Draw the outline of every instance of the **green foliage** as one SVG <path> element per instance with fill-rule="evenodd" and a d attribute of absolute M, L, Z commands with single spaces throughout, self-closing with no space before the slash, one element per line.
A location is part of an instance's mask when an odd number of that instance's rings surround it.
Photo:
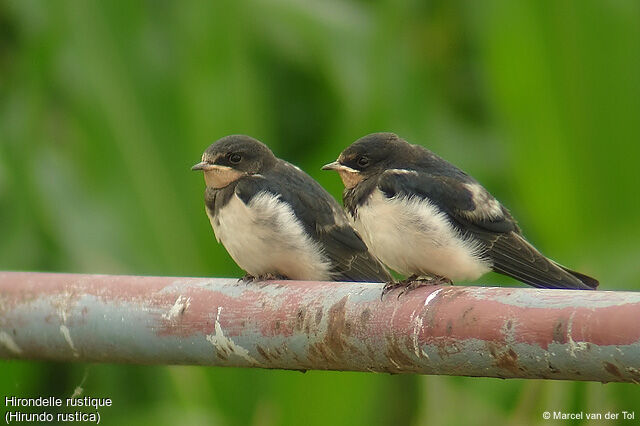
<path fill-rule="evenodd" d="M 640 153 L 640 3 L 629 1 L 433 1 L 429 2 L 285 1 L 148 2 L 124 1 L 6 1 L 0 2 L 0 269 L 200 276 L 238 276 L 242 273 L 215 241 L 202 207 L 203 178 L 189 170 L 209 143 L 230 133 L 245 133 L 263 140 L 281 157 L 300 165 L 338 198 L 342 187 L 337 176 L 318 170 L 355 139 L 372 131 L 393 131 L 415 143 L 421 143 L 471 173 L 511 209 L 528 237 L 544 252 L 567 265 L 600 278 L 603 289 L 640 289 L 639 250 L 640 227 L 637 164 Z M 102 411 L 105 424 L 331 425 L 541 423 L 542 410 L 562 409 L 601 411 L 631 409 L 640 403 L 640 392 L 634 386 L 322 372 L 305 373 L 188 367 L 89 366 L 0 361 L 0 395 L 69 396 L 81 382 L 86 395 L 113 397 L 114 407 Z M 518 285 L 494 274 L 482 282 Z"/>

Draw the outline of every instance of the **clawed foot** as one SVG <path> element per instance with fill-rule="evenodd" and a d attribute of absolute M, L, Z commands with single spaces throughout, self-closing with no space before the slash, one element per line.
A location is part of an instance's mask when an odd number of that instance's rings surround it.
<path fill-rule="evenodd" d="M 254 276 L 250 274 L 246 274 L 237 281 L 240 282 L 244 282 L 248 284 L 257 281 L 283 280 L 289 280 L 286 276 L 278 274 L 270 273 L 269 273 L 258 276 Z"/>
<path fill-rule="evenodd" d="M 383 299 L 384 295 L 393 290 L 401 286 L 402 285 L 393 281 L 392 281 L 385 283 L 385 284 L 381 293 L 381 300 Z"/>
<path fill-rule="evenodd" d="M 426 285 L 453 285 L 453 281 L 449 278 L 437 275 L 436 275 L 431 278 L 426 280 Z"/>
<path fill-rule="evenodd" d="M 413 275 L 407 278 L 407 279 L 396 282 L 392 281 L 385 283 L 381 295 L 381 301 L 384 296 L 384 295 L 393 290 L 400 287 L 406 287 L 406 286 L 417 278 L 417 275 Z"/>
<path fill-rule="evenodd" d="M 256 281 L 258 278 L 252 275 L 247 273 L 243 277 L 238 279 L 238 283 L 243 282 L 247 284 Z"/>
<path fill-rule="evenodd" d="M 417 275 L 413 275 L 403 280 L 396 282 L 387 282 L 383 288 L 381 296 L 381 299 L 389 292 L 397 288 L 402 287 L 403 289 L 399 293 L 397 297 L 399 299 L 401 295 L 405 294 L 421 286 L 426 285 L 432 286 L 433 285 L 446 285 L 444 284 L 452 285 L 453 283 L 451 279 L 437 275 L 428 278 L 424 277 L 421 278 Z"/>
<path fill-rule="evenodd" d="M 258 277 L 258 279 L 262 281 L 279 280 L 288 280 L 288 277 L 285 276 L 281 274 L 269 273 L 268 273 Z"/>

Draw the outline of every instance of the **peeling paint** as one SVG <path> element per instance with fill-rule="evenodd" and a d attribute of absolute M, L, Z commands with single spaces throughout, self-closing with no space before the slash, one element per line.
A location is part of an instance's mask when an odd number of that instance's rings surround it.
<path fill-rule="evenodd" d="M 77 298 L 77 295 L 70 291 L 66 291 L 53 298 L 52 303 L 56 308 L 56 312 L 62 323 L 65 324 L 69 318 L 67 316 L 69 311 L 72 309 L 73 304 Z"/>
<path fill-rule="evenodd" d="M 503 327 L 500 329 L 504 336 L 504 341 L 508 344 L 512 344 L 516 342 L 516 320 L 513 318 L 511 318 L 505 321 Z"/>
<path fill-rule="evenodd" d="M 206 365 L 275 368 L 297 370 L 316 369 L 480 376 L 488 377 L 640 382 L 640 298 L 637 293 L 601 291 L 543 290 L 520 288 L 447 287 L 421 287 L 399 297 L 379 298 L 383 284 L 285 281 L 237 283 L 237 279 L 148 277 L 0 272 L 0 357 L 9 358 L 91 362 Z"/>
<path fill-rule="evenodd" d="M 249 354 L 248 350 L 237 344 L 232 340 L 225 336 L 219 321 L 221 310 L 222 312 L 222 307 L 218 307 L 217 314 L 214 327 L 216 332 L 212 335 L 207 335 L 206 340 L 212 344 L 217 350 L 225 354 L 231 353 L 236 355 L 257 366 L 262 364 Z"/>
<path fill-rule="evenodd" d="M 577 342 L 573 340 L 572 335 L 573 322 L 575 315 L 574 311 L 570 316 L 568 321 L 567 328 L 567 338 L 568 350 L 570 354 L 573 358 L 577 358 L 576 353 L 578 351 L 582 351 L 587 350 L 588 346 L 586 342 Z M 620 350 L 619 348 L 616 349 Z"/>
<path fill-rule="evenodd" d="M 416 357 L 420 357 L 429 358 L 428 354 L 419 346 L 421 346 L 419 342 L 419 336 L 423 328 L 423 321 L 422 317 L 416 316 L 413 321 L 414 325 L 411 335 L 412 345 L 413 343 L 413 349 Z"/>
<path fill-rule="evenodd" d="M 79 357 L 79 354 L 72 340 L 71 335 L 69 329 L 66 325 L 62 324 L 64 325 L 60 325 L 59 329 L 65 340 L 71 349 L 75 358 Z"/>
<path fill-rule="evenodd" d="M 426 307 L 443 289 L 441 288 L 434 291 L 428 295 L 424 302 L 424 306 Z"/>
<path fill-rule="evenodd" d="M 0 344 L 2 344 L 5 348 L 11 352 L 16 355 L 19 355 L 23 353 L 22 349 L 18 346 L 10 335 L 4 331 L 0 331 Z"/>
<path fill-rule="evenodd" d="M 183 314 L 189 307 L 191 302 L 191 298 L 180 295 L 176 300 L 174 304 L 167 313 L 162 315 L 163 318 L 167 320 L 172 321 L 176 320 L 178 316 Z"/>

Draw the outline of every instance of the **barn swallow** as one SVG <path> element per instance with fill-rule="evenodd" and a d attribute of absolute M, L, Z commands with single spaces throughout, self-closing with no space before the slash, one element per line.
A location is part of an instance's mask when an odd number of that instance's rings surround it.
<path fill-rule="evenodd" d="M 462 280 L 475 280 L 491 270 L 517 279 L 534 287 L 572 289 L 595 289 L 599 284 L 597 280 L 569 269 L 545 257 L 525 239 L 518 225 L 507 209 L 472 177 L 422 146 L 411 144 L 392 133 L 374 133 L 361 138 L 343 151 L 335 162 L 325 165 L 323 170 L 337 170 L 345 186 L 343 197 L 345 206 L 355 227 L 373 254 L 390 268 L 411 277 L 401 283 L 407 285 L 419 277 L 431 276 L 431 283 L 441 283 Z"/>
<path fill-rule="evenodd" d="M 383 264 L 372 255 L 358 234 L 354 230 L 340 204 L 312 178 L 296 166 L 276 157 L 266 145 L 248 136 L 232 135 L 218 140 L 207 148 L 202 156 L 202 160 L 191 169 L 203 171 L 206 184 L 205 207 L 217 240 L 222 243 L 236 263 L 247 272 L 245 279 L 282 279 L 305 280 L 386 282 L 392 279 Z"/>

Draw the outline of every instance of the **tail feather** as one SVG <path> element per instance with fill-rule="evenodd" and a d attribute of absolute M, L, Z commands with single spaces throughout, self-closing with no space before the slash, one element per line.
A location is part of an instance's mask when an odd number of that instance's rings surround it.
<path fill-rule="evenodd" d="M 556 263 L 556 265 L 566 272 L 574 276 L 584 284 L 591 289 L 597 289 L 599 285 L 599 281 L 591 277 L 586 275 L 570 269 Z"/>
<path fill-rule="evenodd" d="M 592 290 L 598 287 L 598 281 L 588 276 L 569 269 L 545 257 L 521 236 L 515 233 L 511 233 L 494 239 L 488 251 L 489 256 L 493 263 L 493 269 L 498 272 L 512 277 L 535 287 L 542 288 L 575 289 Z"/>

